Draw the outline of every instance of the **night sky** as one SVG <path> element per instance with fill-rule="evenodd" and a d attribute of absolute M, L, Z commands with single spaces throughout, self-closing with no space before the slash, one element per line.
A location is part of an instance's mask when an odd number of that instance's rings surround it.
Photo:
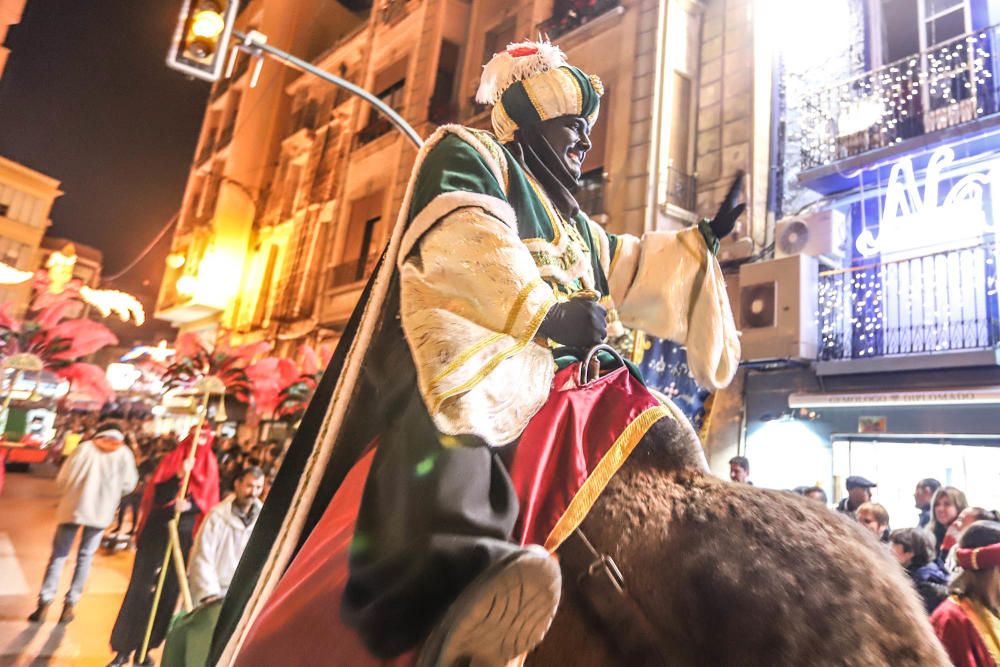
<path fill-rule="evenodd" d="M 6 43 L 12 52 L 0 83 L 0 154 L 60 180 L 65 194 L 55 201 L 49 235 L 66 237 L 95 247 L 104 252 L 104 276 L 114 275 L 134 259 L 179 208 L 209 88 L 207 83 L 190 80 L 165 66 L 164 61 L 181 0 L 28 0 L 21 23 L 11 28 Z M 142 299 L 150 321 L 170 239 L 170 233 L 141 264 L 110 286 L 128 291 Z M 123 343 L 136 336 L 148 339 L 170 334 L 169 326 L 159 322 L 142 328 L 114 326 Z"/>

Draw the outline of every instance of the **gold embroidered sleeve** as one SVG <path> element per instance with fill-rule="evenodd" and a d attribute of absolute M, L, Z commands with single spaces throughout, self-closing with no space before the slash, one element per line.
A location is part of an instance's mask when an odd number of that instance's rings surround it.
<path fill-rule="evenodd" d="M 552 289 L 542 280 L 529 252 L 511 227 L 479 208 L 466 207 L 449 214 L 422 237 L 418 246 L 401 268 L 401 310 L 403 329 L 415 361 L 420 392 L 436 426 L 444 435 L 477 435 L 493 446 L 504 445 L 516 438 L 547 397 L 555 367 L 549 350 L 533 341 L 541 321 L 555 301 Z"/>

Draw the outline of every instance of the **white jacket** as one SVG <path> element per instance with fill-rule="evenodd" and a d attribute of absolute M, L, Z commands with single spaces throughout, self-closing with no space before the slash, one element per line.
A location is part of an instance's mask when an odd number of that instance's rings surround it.
<path fill-rule="evenodd" d="M 71 523 L 105 529 L 112 522 L 122 497 L 134 490 L 138 482 L 138 475 L 133 452 L 123 444 L 111 452 L 103 451 L 89 440 L 82 443 L 64 463 L 56 479 L 58 487 L 63 494 L 57 509 L 56 517 L 58 523 Z"/>
<path fill-rule="evenodd" d="M 231 494 L 211 510 L 203 521 L 195 540 L 188 569 L 192 598 L 196 604 L 208 597 L 225 595 L 260 512 L 261 501 L 254 499 L 254 519 L 248 527 L 233 512 L 234 496 Z"/>

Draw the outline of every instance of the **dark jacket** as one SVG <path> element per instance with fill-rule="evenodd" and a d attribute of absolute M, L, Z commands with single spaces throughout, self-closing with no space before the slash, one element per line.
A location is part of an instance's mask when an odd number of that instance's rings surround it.
<path fill-rule="evenodd" d="M 929 506 L 920 509 L 918 525 L 919 528 L 925 528 L 929 523 L 931 519 L 931 514 L 930 507 Z"/>
<path fill-rule="evenodd" d="M 939 604 L 948 597 L 948 576 L 937 562 L 933 561 L 918 568 L 907 568 L 907 572 L 914 584 L 923 601 L 928 614 L 932 613 Z"/>

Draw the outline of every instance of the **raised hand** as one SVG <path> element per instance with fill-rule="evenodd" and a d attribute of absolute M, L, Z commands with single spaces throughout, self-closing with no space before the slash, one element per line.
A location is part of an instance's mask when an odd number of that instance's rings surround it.
<path fill-rule="evenodd" d="M 716 238 L 720 240 L 729 235 L 733 230 L 737 220 L 747 207 L 745 203 L 735 204 L 742 191 L 745 173 L 741 170 L 737 173 L 731 186 L 719 208 L 714 218 L 710 221 L 709 225 Z"/>

